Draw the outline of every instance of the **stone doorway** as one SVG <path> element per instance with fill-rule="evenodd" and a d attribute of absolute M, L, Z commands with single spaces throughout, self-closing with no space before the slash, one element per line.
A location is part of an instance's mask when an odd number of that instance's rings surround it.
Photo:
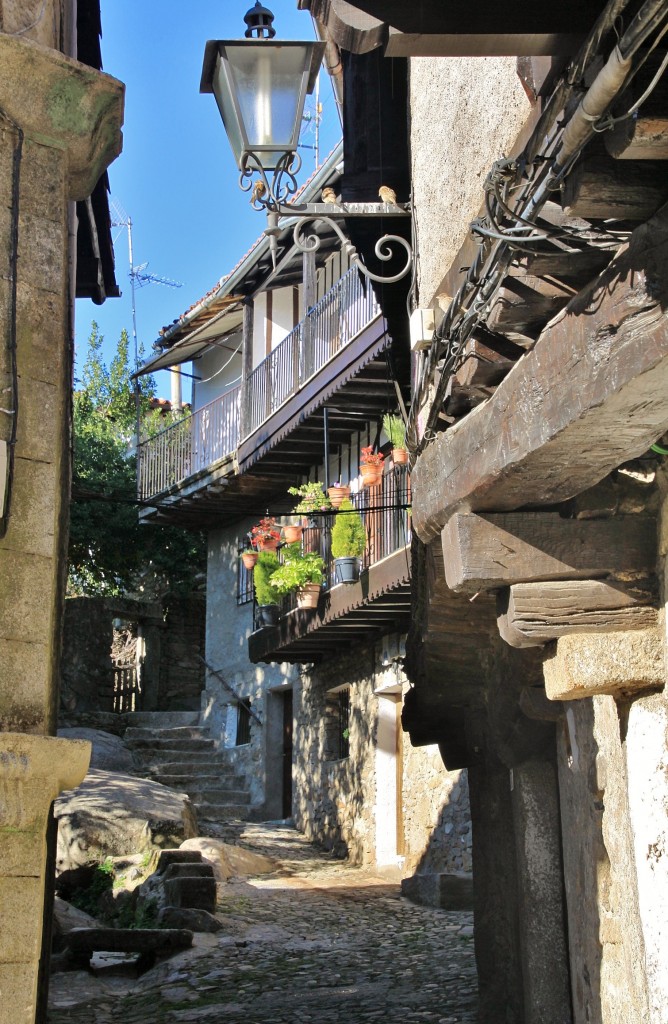
<path fill-rule="evenodd" d="M 376 749 L 376 803 L 375 812 L 376 834 L 376 862 L 378 866 L 400 865 L 403 852 L 402 787 L 402 761 L 401 750 L 402 734 L 400 725 L 401 687 L 393 686 L 378 692 L 378 723 Z"/>

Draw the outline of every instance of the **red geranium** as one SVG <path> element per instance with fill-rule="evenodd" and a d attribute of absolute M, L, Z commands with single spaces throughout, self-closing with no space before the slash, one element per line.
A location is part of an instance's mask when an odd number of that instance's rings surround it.
<path fill-rule="evenodd" d="M 276 518 L 267 516 L 262 518 L 258 524 L 251 529 L 252 542 L 254 546 L 259 541 L 263 542 L 270 541 L 280 541 L 280 532 L 276 527 Z"/>
<path fill-rule="evenodd" d="M 373 453 L 373 446 L 370 445 L 362 448 L 360 454 L 360 461 L 362 465 L 382 466 L 384 462 L 384 456 L 381 452 Z"/>

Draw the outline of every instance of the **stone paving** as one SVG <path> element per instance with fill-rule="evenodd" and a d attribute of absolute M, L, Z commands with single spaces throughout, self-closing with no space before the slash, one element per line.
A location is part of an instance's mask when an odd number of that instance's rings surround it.
<path fill-rule="evenodd" d="M 282 867 L 272 875 L 231 881 L 223 888 L 216 911 L 224 926 L 218 934 L 197 936 L 195 948 L 165 961 L 138 979 L 104 969 L 95 976 L 78 971 L 53 976 L 48 1024 L 294 1024 L 371 1024 L 390 1019 L 401 1024 L 475 1024 L 477 1000 L 471 914 L 419 907 L 400 897 L 398 884 L 327 857 L 287 826 L 238 823 L 209 832 L 279 859 Z"/>

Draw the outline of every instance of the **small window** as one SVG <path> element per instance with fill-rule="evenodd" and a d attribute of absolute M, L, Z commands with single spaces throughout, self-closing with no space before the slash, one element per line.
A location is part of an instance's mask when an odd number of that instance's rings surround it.
<path fill-rule="evenodd" d="M 237 605 L 243 605 L 252 602 L 254 597 L 253 574 L 253 570 L 246 568 L 241 557 L 241 553 L 249 547 L 247 541 L 238 545 L 237 574 Z"/>
<path fill-rule="evenodd" d="M 237 719 L 236 746 L 243 745 L 250 743 L 250 721 L 251 717 L 250 710 L 250 699 L 244 703 L 237 704 Z"/>
<path fill-rule="evenodd" d="M 350 687 L 344 687 L 334 691 L 330 691 L 327 696 L 325 726 L 326 730 L 325 741 L 325 758 L 329 760 L 346 759 L 349 755 L 350 713 Z"/>

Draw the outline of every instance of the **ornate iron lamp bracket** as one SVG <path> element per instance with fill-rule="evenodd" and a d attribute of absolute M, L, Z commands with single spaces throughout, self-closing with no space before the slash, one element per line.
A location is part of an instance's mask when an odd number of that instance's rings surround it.
<path fill-rule="evenodd" d="M 397 248 L 405 252 L 405 263 L 397 273 L 387 276 L 375 274 L 365 266 L 355 248 L 336 221 L 352 217 L 410 217 L 409 204 L 387 203 L 315 203 L 295 204 L 291 201 L 298 191 L 296 177 L 303 163 L 297 153 L 286 153 L 280 159 L 270 180 L 261 162 L 260 155 L 247 150 L 243 155 L 239 187 L 244 191 L 251 192 L 251 205 L 255 210 L 267 212 L 268 225 L 264 233 L 269 236 L 274 267 L 276 263 L 281 218 L 295 221 L 293 237 L 296 246 L 303 252 L 316 252 L 322 243 L 317 234 L 305 230 L 308 224 L 325 223 L 334 231 L 351 263 L 370 280 L 382 283 L 395 283 L 407 275 L 413 266 L 413 249 L 407 240 L 397 234 L 385 234 L 376 242 L 374 250 L 378 259 L 387 263 L 397 255 Z"/>

